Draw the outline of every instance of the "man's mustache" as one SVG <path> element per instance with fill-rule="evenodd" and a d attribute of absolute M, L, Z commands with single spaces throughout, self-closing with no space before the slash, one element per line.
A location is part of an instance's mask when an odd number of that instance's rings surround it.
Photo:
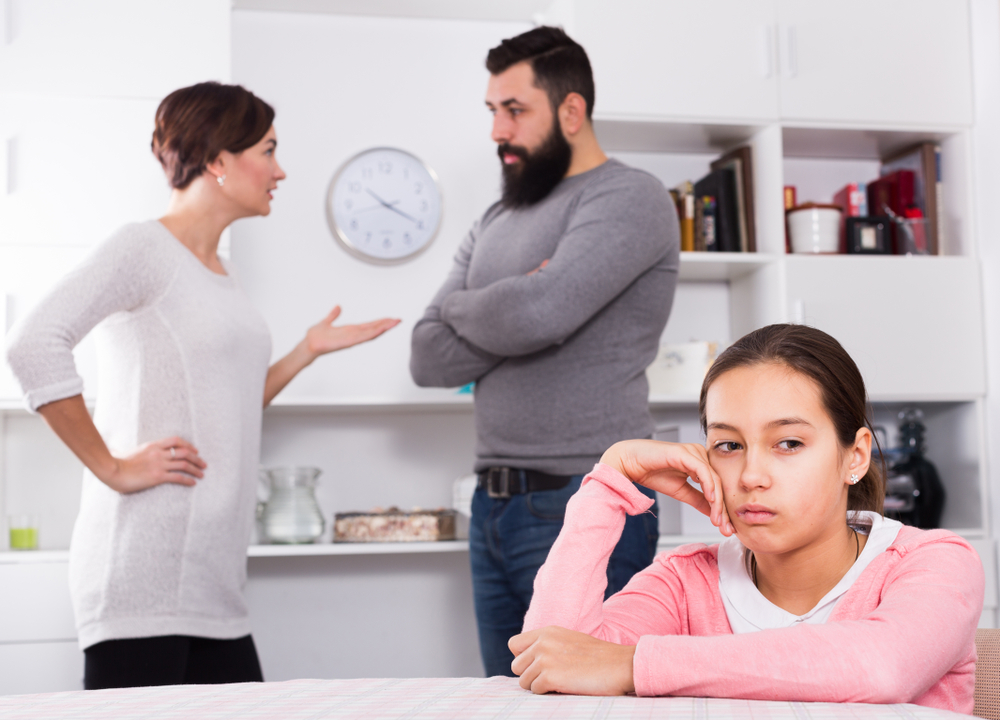
<path fill-rule="evenodd" d="M 514 155 L 518 157 L 522 160 L 528 159 L 529 153 L 525 147 L 511 145 L 507 143 L 502 143 L 497 147 L 498 155 L 502 160 L 505 155 Z"/>

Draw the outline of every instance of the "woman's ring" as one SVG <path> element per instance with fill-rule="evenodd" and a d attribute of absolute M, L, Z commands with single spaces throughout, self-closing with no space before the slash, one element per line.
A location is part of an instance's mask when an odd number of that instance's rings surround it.
<path fill-rule="evenodd" d="M 171 459 L 174 459 L 175 457 L 175 449 L 173 446 L 168 449 L 170 449 Z"/>

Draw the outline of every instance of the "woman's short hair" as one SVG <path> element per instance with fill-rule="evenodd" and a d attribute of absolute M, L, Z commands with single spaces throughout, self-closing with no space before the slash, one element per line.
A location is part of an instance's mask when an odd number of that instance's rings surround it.
<path fill-rule="evenodd" d="M 699 408 L 702 431 L 707 431 L 706 405 L 707 393 L 713 382 L 727 372 L 738 368 L 771 363 L 782 364 L 812 379 L 819 387 L 823 404 L 834 425 L 841 446 L 847 448 L 855 442 L 857 431 L 863 427 L 871 428 L 877 447 L 878 439 L 874 432 L 866 390 L 862 376 L 853 360 L 836 339 L 821 330 L 802 325 L 776 324 L 758 329 L 742 337 L 722 353 L 708 370 L 701 389 Z M 883 459 L 880 466 L 872 462 L 866 475 L 857 483 L 848 488 L 848 510 L 882 512 L 885 492 Z"/>
<path fill-rule="evenodd" d="M 216 82 L 205 82 L 176 90 L 163 99 L 157 110 L 151 145 L 154 154 L 163 167 L 171 186 L 176 189 L 183 189 L 204 172 L 208 164 L 216 159 L 222 151 L 238 153 L 258 143 L 270 129 L 275 113 L 271 106 L 241 86 L 223 84 Z"/>

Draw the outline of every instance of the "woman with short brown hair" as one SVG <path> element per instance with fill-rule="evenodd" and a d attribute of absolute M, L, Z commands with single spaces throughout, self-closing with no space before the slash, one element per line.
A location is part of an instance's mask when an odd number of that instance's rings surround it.
<path fill-rule="evenodd" d="M 246 575 L 246 551 L 252 528 L 263 407 L 299 372 L 320 355 L 372 339 L 399 322 L 388 318 L 359 325 L 333 326 L 339 307 L 318 323 L 290 353 L 269 367 L 271 344 L 267 326 L 240 287 L 231 264 L 217 255 L 220 234 L 236 219 L 269 214 L 272 192 L 286 175 L 277 163 L 273 108 L 240 86 L 204 83 L 172 92 L 158 107 L 152 145 L 172 187 L 167 213 L 161 219 L 127 225 L 101 244 L 17 326 L 6 352 L 32 411 L 37 411 L 85 465 L 80 511 L 70 547 L 70 584 L 81 646 L 86 654 L 86 689 L 162 684 L 260 681 L 262 677 L 242 593 Z M 82 400 L 83 384 L 73 365 L 72 348 L 96 326 L 99 357 L 99 388 L 93 421 Z"/>

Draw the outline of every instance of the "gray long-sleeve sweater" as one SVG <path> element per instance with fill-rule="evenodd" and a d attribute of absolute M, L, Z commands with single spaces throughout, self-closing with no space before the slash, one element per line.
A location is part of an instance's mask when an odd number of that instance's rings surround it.
<path fill-rule="evenodd" d="M 563 180 L 544 201 L 525 209 L 509 210 L 497 204 L 490 208 L 461 244 L 450 274 L 413 331 L 410 370 L 417 385 L 451 387 L 475 381 L 475 417 L 477 432 L 477 471 L 497 464 L 560 474 L 587 473 L 606 448 L 618 440 L 650 436 L 654 427 L 648 408 L 648 387 L 644 372 L 654 357 L 673 302 L 679 262 L 679 229 L 673 202 L 660 182 L 648 174 L 611 159 L 595 169 Z M 550 262 L 540 271 L 529 275 L 546 260 Z"/>

